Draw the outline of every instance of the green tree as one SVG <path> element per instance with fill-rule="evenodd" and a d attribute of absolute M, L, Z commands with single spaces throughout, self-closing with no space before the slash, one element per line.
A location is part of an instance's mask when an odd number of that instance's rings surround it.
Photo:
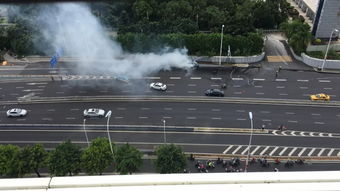
<path fill-rule="evenodd" d="M 111 151 L 110 146 L 109 140 L 107 138 L 99 137 L 92 141 L 90 147 L 86 148 L 83 152 L 83 153 L 81 157 L 81 165 L 86 173 L 91 174 L 89 175 L 95 174 L 99 174 L 101 175 L 105 169 L 109 167 L 114 161 L 114 157 Z M 114 149 L 114 145 L 112 145 L 113 147 Z"/>
<path fill-rule="evenodd" d="M 118 147 L 116 155 L 116 168 L 119 173 L 120 171 L 120 174 L 130 174 L 137 171 L 142 164 L 142 153 L 134 147 L 130 146 L 129 144 L 125 144 L 124 146 Z"/>
<path fill-rule="evenodd" d="M 150 16 L 153 12 L 153 8 L 151 6 L 147 1 L 143 0 L 138 0 L 134 3 L 133 8 L 134 12 L 137 18 L 143 20 L 149 20 Z"/>
<path fill-rule="evenodd" d="M 295 52 L 299 54 L 305 51 L 308 45 L 311 40 L 312 36 L 310 32 L 310 27 L 307 23 L 303 23 L 298 20 L 294 20 L 294 21 L 290 23 L 286 22 L 281 24 L 280 28 L 285 34 L 288 40 L 289 45 L 292 47 Z"/>
<path fill-rule="evenodd" d="M 157 148 L 156 151 L 157 158 L 155 162 L 156 168 L 158 172 L 163 173 L 176 173 L 183 172 L 186 166 L 186 159 L 185 155 L 180 147 L 173 144 L 169 144 L 165 145 L 162 145 Z"/>
<path fill-rule="evenodd" d="M 37 144 L 33 146 L 28 146 L 24 147 L 20 154 L 20 169 L 22 169 L 22 175 L 33 172 L 37 174 L 38 177 L 40 177 L 39 169 L 47 165 L 47 158 L 48 154 L 47 153 L 41 144 Z"/>
<path fill-rule="evenodd" d="M 80 162 L 81 152 L 80 147 L 72 143 L 68 139 L 68 141 L 62 143 L 57 146 L 55 150 L 51 152 L 48 161 L 48 166 L 51 174 L 58 176 L 64 176 L 68 174 L 71 176 L 79 173 L 81 169 L 80 166 Z"/>
<path fill-rule="evenodd" d="M 0 145 L 0 175 L 10 177 L 21 177 L 23 173 L 21 168 L 19 168 L 20 160 L 19 156 L 20 154 L 20 149 L 18 146 L 10 145 Z"/>

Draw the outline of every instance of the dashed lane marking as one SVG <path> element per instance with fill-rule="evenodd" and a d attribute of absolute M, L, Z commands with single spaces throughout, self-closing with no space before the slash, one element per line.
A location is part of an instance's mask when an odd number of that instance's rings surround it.
<path fill-rule="evenodd" d="M 239 146 L 232 152 L 233 156 L 236 152 L 237 153 L 238 150 L 242 148 L 242 146 Z"/>
<path fill-rule="evenodd" d="M 305 80 L 299 79 L 296 81 L 301 82 L 309 82 L 309 80 Z"/>
<path fill-rule="evenodd" d="M 210 86 L 215 87 L 219 87 L 221 85 L 213 84 Z"/>
<path fill-rule="evenodd" d="M 223 118 L 215 117 L 210 118 L 213 120 L 221 120 Z"/>
<path fill-rule="evenodd" d="M 285 112 L 285 114 L 290 115 L 294 115 L 296 113 L 292 112 Z"/>
<path fill-rule="evenodd" d="M 263 122 L 271 122 L 273 120 L 269 119 L 262 119 Z"/>
<path fill-rule="evenodd" d="M 163 119 L 171 119 L 173 117 L 168 116 L 164 116 Z"/>
<path fill-rule="evenodd" d="M 314 124 L 322 125 L 326 123 L 323 122 L 314 122 Z"/>
<path fill-rule="evenodd" d="M 165 84 L 168 86 L 175 86 L 175 84 Z"/>
<path fill-rule="evenodd" d="M 233 85 L 234 88 L 238 88 L 242 86 L 239 85 Z"/>
<path fill-rule="evenodd" d="M 188 84 L 189 87 L 194 87 L 198 85 L 195 84 Z"/>
<path fill-rule="evenodd" d="M 171 80 L 180 80 L 182 78 L 180 77 L 170 77 Z"/>
<path fill-rule="evenodd" d="M 49 109 L 46 111 L 50 112 L 54 112 L 56 110 L 54 109 Z"/>
<path fill-rule="evenodd" d="M 148 117 L 144 116 L 140 116 L 137 118 L 142 119 L 148 119 Z"/>
<path fill-rule="evenodd" d="M 288 120 L 288 123 L 298 123 L 298 121 Z"/>
<path fill-rule="evenodd" d="M 256 88 L 263 88 L 263 86 L 253 86 Z"/>
<path fill-rule="evenodd" d="M 301 89 L 308 89 L 308 87 L 298 87 Z"/>
<path fill-rule="evenodd" d="M 191 80 L 199 80 L 203 78 L 200 77 L 190 77 Z"/>
<path fill-rule="evenodd" d="M 294 147 L 288 155 L 288 156 L 292 156 L 293 154 L 297 149 L 297 147 Z"/>
<path fill-rule="evenodd" d="M 261 78 L 254 78 L 253 81 L 265 81 L 265 79 Z"/>
<path fill-rule="evenodd" d="M 142 107 L 141 110 L 150 110 L 150 108 Z"/>
<path fill-rule="evenodd" d="M 282 155 L 288 148 L 289 147 L 284 147 L 283 149 L 279 154 L 279 156 L 283 156 Z"/>
<path fill-rule="evenodd" d="M 322 114 L 315 113 L 310 114 L 313 116 L 320 116 Z"/>
<path fill-rule="evenodd" d="M 237 118 L 237 120 L 242 121 L 248 120 L 244 118 Z"/>
<path fill-rule="evenodd" d="M 217 112 L 222 110 L 220 109 L 213 109 L 211 111 Z"/>
<path fill-rule="evenodd" d="M 116 119 L 123 119 L 125 117 L 118 116 L 113 117 Z"/>
<path fill-rule="evenodd" d="M 325 148 L 322 148 L 317 155 L 317 156 L 321 156 L 322 154 L 325 150 Z"/>
<path fill-rule="evenodd" d="M 266 151 L 271 147 L 268 146 L 264 148 L 260 154 L 260 155 L 264 155 Z"/>
<path fill-rule="evenodd" d="M 332 90 L 334 88 L 329 87 L 326 87 L 322 89 L 328 90 Z"/>
<path fill-rule="evenodd" d="M 321 83 L 328 83 L 332 81 L 329 80 L 317 80 Z"/>
<path fill-rule="evenodd" d="M 245 80 L 243 78 L 232 78 L 233 81 L 238 81 Z"/>
<path fill-rule="evenodd" d="M 288 80 L 286 79 L 275 79 L 275 81 L 281 82 L 286 81 Z"/>
<path fill-rule="evenodd" d="M 193 120 L 197 119 L 195 118 L 197 117 L 186 117 L 186 119 Z"/>
<path fill-rule="evenodd" d="M 222 80 L 222 78 L 218 77 L 212 77 L 209 79 L 214 80 Z"/>
<path fill-rule="evenodd" d="M 161 79 L 160 77 L 143 77 L 143 79 L 148 79 L 152 80 Z"/>
<path fill-rule="evenodd" d="M 188 111 L 196 111 L 198 109 L 196 108 L 187 108 Z"/>
<path fill-rule="evenodd" d="M 244 150 L 241 154 L 241 155 L 245 155 L 249 148 L 250 147 L 246 147 L 246 149 L 244 149 Z"/>
<path fill-rule="evenodd" d="M 295 131 L 293 131 L 290 133 L 292 136 L 296 136 Z"/>
<path fill-rule="evenodd" d="M 75 120 L 75 118 L 73 117 L 67 117 L 64 119 L 69 120 Z"/>
<path fill-rule="evenodd" d="M 245 110 L 236 110 L 236 112 L 245 112 Z"/>
<path fill-rule="evenodd" d="M 256 95 L 264 95 L 264 93 L 262 92 L 256 92 Z"/>
<path fill-rule="evenodd" d="M 335 149 L 331 149 L 328 153 L 327 155 L 328 157 L 331 156 Z"/>
<path fill-rule="evenodd" d="M 272 156 L 276 151 L 279 147 L 275 147 L 269 154 L 269 156 Z"/>
<path fill-rule="evenodd" d="M 303 148 L 298 154 L 299 157 L 305 152 L 307 148 Z"/>
<path fill-rule="evenodd" d="M 287 96 L 289 94 L 285 93 L 279 93 L 280 96 Z"/>
<path fill-rule="evenodd" d="M 21 89 L 25 87 L 18 86 L 20 87 L 16 87 L 17 89 Z"/>
<path fill-rule="evenodd" d="M 281 89 L 285 88 L 285 86 L 276 86 L 277 89 Z"/>
<path fill-rule="evenodd" d="M 173 110 L 173 108 L 164 108 L 164 110 Z"/>
<path fill-rule="evenodd" d="M 256 152 L 260 147 L 261 146 L 257 146 L 251 153 L 251 155 L 254 155 Z"/>
<path fill-rule="evenodd" d="M 197 93 L 197 91 L 188 91 L 186 92 L 192 94 Z"/>
<path fill-rule="evenodd" d="M 70 111 L 79 111 L 81 109 L 77 108 L 74 108 L 70 109 Z"/>
<path fill-rule="evenodd" d="M 316 149 L 317 148 L 312 148 L 312 149 L 308 154 L 308 156 L 311 156 L 312 154 Z"/>
<path fill-rule="evenodd" d="M 242 92 L 232 92 L 235 94 L 242 94 Z"/>

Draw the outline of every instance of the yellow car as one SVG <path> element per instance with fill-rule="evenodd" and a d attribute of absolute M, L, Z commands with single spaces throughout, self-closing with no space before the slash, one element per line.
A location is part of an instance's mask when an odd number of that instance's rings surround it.
<path fill-rule="evenodd" d="M 329 101 L 330 100 L 330 96 L 326 94 L 322 93 L 318 94 L 312 95 L 310 95 L 310 99 L 313 101 L 320 100 Z"/>

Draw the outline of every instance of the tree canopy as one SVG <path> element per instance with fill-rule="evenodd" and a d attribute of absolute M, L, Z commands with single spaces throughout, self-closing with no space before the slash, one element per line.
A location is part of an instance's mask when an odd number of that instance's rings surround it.
<path fill-rule="evenodd" d="M 116 168 L 119 173 L 120 171 L 120 174 L 130 174 L 137 171 L 142 164 L 142 154 L 140 151 L 133 147 L 128 144 L 126 144 L 118 148 L 116 154 Z"/>
<path fill-rule="evenodd" d="M 167 145 L 162 145 L 157 148 L 156 151 L 157 158 L 155 162 L 156 168 L 158 172 L 163 173 L 176 173 L 183 172 L 183 171 L 186 167 L 186 159 L 185 155 L 180 147 L 173 144 L 165 144 Z"/>

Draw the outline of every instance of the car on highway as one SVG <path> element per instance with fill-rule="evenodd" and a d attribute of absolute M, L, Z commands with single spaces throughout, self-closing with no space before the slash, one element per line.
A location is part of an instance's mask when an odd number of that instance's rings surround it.
<path fill-rule="evenodd" d="M 217 89 L 209 89 L 205 91 L 205 95 L 208 96 L 212 96 L 223 97 L 224 95 L 224 91 Z"/>
<path fill-rule="evenodd" d="M 150 88 L 157 90 L 160 90 L 165 91 L 167 88 L 168 87 L 164 84 L 160 82 L 155 82 L 150 84 Z"/>
<path fill-rule="evenodd" d="M 93 117 L 104 117 L 105 115 L 105 111 L 102 109 L 95 108 L 92 108 L 84 110 L 83 114 L 85 118 L 86 116 L 86 118 Z"/>
<path fill-rule="evenodd" d="M 313 101 L 321 100 L 328 101 L 330 100 L 330 96 L 326 94 L 322 93 L 318 94 L 310 95 L 310 99 Z"/>
<path fill-rule="evenodd" d="M 9 110 L 8 110 L 6 114 L 7 114 L 7 117 L 22 117 L 26 116 L 28 112 L 26 111 L 28 110 L 18 108 L 14 108 Z"/>

